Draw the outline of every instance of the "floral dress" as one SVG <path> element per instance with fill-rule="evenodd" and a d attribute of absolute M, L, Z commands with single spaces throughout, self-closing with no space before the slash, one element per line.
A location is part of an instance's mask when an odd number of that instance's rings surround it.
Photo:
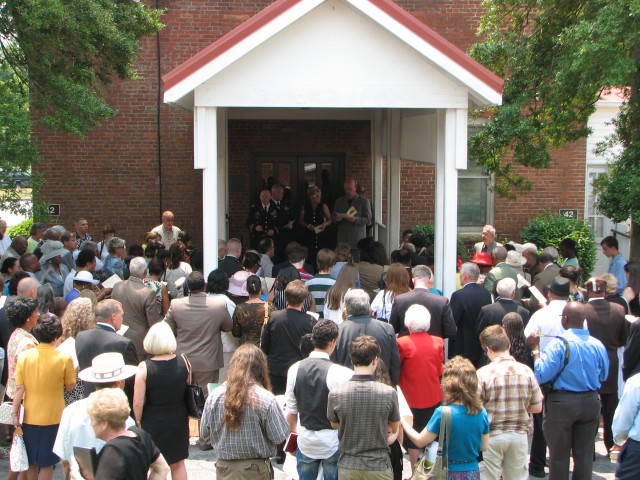
<path fill-rule="evenodd" d="M 232 332 L 234 337 L 240 338 L 240 344 L 249 343 L 259 346 L 263 325 L 267 322 L 271 315 L 276 309 L 272 303 L 268 302 L 260 303 L 242 303 L 237 305 L 233 315 L 233 321 Z"/>
<path fill-rule="evenodd" d="M 8 364 L 8 379 L 7 383 L 6 394 L 9 398 L 13 399 L 16 390 L 15 377 L 18 356 L 22 352 L 35 347 L 39 343 L 31 333 L 21 328 L 16 328 L 9 340 L 7 348 Z"/>

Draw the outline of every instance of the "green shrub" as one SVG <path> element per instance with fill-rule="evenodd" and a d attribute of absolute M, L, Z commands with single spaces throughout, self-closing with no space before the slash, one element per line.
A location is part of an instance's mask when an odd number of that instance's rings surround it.
<path fill-rule="evenodd" d="M 425 237 L 426 244 L 426 248 L 432 252 L 434 252 L 435 238 L 435 225 L 430 223 L 425 224 L 420 224 L 413 227 L 412 230 L 414 233 L 419 233 Z M 457 238 L 457 253 L 463 257 L 463 260 L 465 260 L 465 246 L 464 241 L 458 233 Z"/>
<path fill-rule="evenodd" d="M 12 238 L 19 236 L 23 236 L 28 239 L 30 235 L 30 231 L 33 225 L 33 220 L 34 219 L 30 218 L 18 224 L 7 229 L 7 234 Z"/>
<path fill-rule="evenodd" d="M 547 213 L 532 218 L 526 227 L 522 230 L 521 235 L 523 242 L 532 242 L 540 249 L 549 246 L 557 248 L 560 242 L 565 238 L 572 238 L 576 243 L 576 252 L 579 263 L 583 271 L 582 279 L 589 279 L 595 265 L 596 257 L 596 250 L 594 233 L 590 225 L 582 220 L 574 219 L 568 219 L 562 216 Z"/>

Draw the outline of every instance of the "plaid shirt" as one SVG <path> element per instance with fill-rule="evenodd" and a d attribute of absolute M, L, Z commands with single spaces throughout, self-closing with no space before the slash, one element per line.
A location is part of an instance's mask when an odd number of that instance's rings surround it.
<path fill-rule="evenodd" d="M 354 375 L 351 380 L 331 391 L 328 398 L 327 416 L 331 422 L 339 423 L 340 455 L 338 464 L 341 468 L 370 471 L 378 471 L 390 469 L 389 448 L 387 444 L 387 426 L 389 422 L 396 422 L 400 419 L 397 393 L 395 389 L 374 380 L 373 376 L 367 375 Z"/>
<path fill-rule="evenodd" d="M 517 362 L 511 355 L 505 355 L 496 358 L 488 365 L 478 370 L 479 392 L 489 416 L 491 430 L 490 435 L 492 436 L 508 432 L 527 432 L 529 417 L 526 409 L 531 405 L 542 401 L 542 395 L 533 371 L 527 366 Z"/>
<path fill-rule="evenodd" d="M 224 409 L 224 401 L 227 387 L 225 383 L 211 392 L 206 401 L 201 421 L 201 437 L 210 440 L 218 459 L 229 460 L 268 458 L 276 456 L 276 446 L 287 438 L 289 431 L 289 426 L 273 395 L 263 388 L 255 385 L 250 392 L 250 400 L 245 408 L 240 425 L 237 430 L 229 431 L 223 423 Z"/>

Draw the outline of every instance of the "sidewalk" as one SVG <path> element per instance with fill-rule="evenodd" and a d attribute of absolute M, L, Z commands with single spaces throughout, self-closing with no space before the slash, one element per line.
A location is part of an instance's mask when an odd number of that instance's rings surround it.
<path fill-rule="evenodd" d="M 212 451 L 202 452 L 195 446 L 191 446 L 189 451 L 190 457 L 186 462 L 188 474 L 190 480 L 211 480 L 215 479 L 215 464 L 212 459 Z M 594 467 L 592 479 L 597 480 L 614 480 L 615 464 L 611 463 L 609 459 L 604 456 L 605 451 L 601 436 L 600 431 L 596 445 L 596 460 Z M 8 471 L 8 459 L 2 459 L 0 462 L 0 477 L 5 479 Z M 275 480 L 288 480 L 288 476 L 283 472 L 280 465 L 275 465 Z M 405 462 L 404 479 L 410 478 L 410 471 L 408 463 L 408 457 L 405 456 Z M 54 480 L 62 480 L 60 468 L 56 468 L 54 476 Z M 530 480 L 535 480 L 533 476 Z"/>

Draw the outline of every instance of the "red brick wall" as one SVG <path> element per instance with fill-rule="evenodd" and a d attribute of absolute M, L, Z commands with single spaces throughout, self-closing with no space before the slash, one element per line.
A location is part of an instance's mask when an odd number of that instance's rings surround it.
<path fill-rule="evenodd" d="M 193 127 L 192 114 L 164 104 L 160 105 L 160 129 L 157 128 L 158 59 L 155 36 L 143 42 L 138 61 L 138 70 L 143 79 L 135 82 L 116 82 L 106 88 L 108 101 L 118 111 L 113 119 L 96 128 L 82 140 L 36 128 L 35 134 L 42 162 L 37 168 L 43 172 L 47 181 L 43 192 L 51 203 L 61 203 L 62 216 L 57 221 L 71 228 L 74 216 L 82 215 L 88 217 L 93 235 L 98 238 L 103 224 L 111 223 L 129 243 L 141 242 L 144 233 L 159 223 L 161 211 L 168 208 L 174 211 L 177 225 L 192 232 L 197 243 L 201 240 L 202 190 L 201 173 L 193 169 Z M 250 122 L 232 121 L 229 126 L 230 169 L 241 169 L 248 164 L 248 154 L 260 151 L 320 152 L 345 153 L 347 174 L 365 182 L 367 194 L 371 194 L 370 131 L 368 122 Z M 167 25 L 160 35 L 160 71 L 165 74 L 268 5 L 272 1 L 159 0 L 159 7 L 168 9 L 162 21 Z M 529 195 L 518 198 L 517 209 L 511 201 L 496 200 L 496 226 L 501 234 L 516 235 L 530 215 L 545 208 L 579 208 L 582 216 L 584 172 L 584 143 L 576 150 L 564 149 L 555 159 L 571 166 L 534 173 L 537 185 Z M 481 13 L 480 0 L 399 0 L 398 4 L 466 51 L 477 39 L 475 32 Z M 433 219 L 435 185 L 433 166 L 402 162 L 402 228 Z M 231 235 L 241 232 L 248 205 L 248 196 L 239 195 L 231 199 Z M 567 183 L 559 184 L 559 179 L 568 176 L 576 183 L 567 188 Z"/>

